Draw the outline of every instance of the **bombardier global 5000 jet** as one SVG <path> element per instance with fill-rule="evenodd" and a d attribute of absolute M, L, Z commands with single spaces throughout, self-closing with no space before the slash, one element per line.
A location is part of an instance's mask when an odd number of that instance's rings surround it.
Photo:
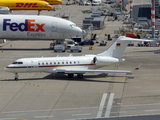
<path fill-rule="evenodd" d="M 136 39 L 130 38 L 123 36 L 121 36 L 114 42 L 113 43 L 108 49 L 101 53 L 96 55 L 89 55 L 77 56 L 57 57 L 51 57 L 31 58 L 22 58 L 15 61 L 11 64 L 4 68 L 5 71 L 14 73 L 15 75 L 15 80 L 19 79 L 18 78 L 18 73 L 35 72 L 42 72 L 55 73 L 59 73 L 68 74 L 69 77 L 73 77 L 75 73 L 76 75 L 77 73 L 78 78 L 83 78 L 83 74 L 86 73 L 130 73 L 130 71 L 116 70 L 97 70 L 97 68 L 98 68 L 110 65 L 116 63 L 124 61 L 124 59 L 122 58 L 124 50 L 125 50 L 129 42 L 134 41 L 145 41 L 142 39 Z M 149 40 L 144 40 L 147 41 L 151 41 Z"/>

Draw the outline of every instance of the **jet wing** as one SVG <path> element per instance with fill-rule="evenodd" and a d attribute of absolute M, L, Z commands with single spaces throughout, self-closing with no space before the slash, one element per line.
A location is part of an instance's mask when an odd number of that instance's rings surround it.
<path fill-rule="evenodd" d="M 55 70 L 56 72 L 67 73 L 65 74 L 70 73 L 131 73 L 131 71 L 115 70 L 96 70 L 88 69 L 84 70 L 78 69 L 80 70 L 76 69 L 75 70 L 71 69 L 73 70 L 61 69 L 57 69 Z"/>

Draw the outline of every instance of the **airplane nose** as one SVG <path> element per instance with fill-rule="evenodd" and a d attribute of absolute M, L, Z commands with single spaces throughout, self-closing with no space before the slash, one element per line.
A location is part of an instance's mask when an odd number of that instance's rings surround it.
<path fill-rule="evenodd" d="M 10 66 L 8 66 L 4 68 L 4 71 L 10 72 L 14 72 L 14 69 L 9 67 Z"/>
<path fill-rule="evenodd" d="M 55 8 L 51 5 L 47 6 L 50 8 L 48 9 L 53 9 Z"/>
<path fill-rule="evenodd" d="M 77 27 L 76 27 L 74 31 L 75 36 L 79 35 L 83 33 L 83 30 L 81 28 Z"/>
<path fill-rule="evenodd" d="M 63 4 L 63 1 L 59 0 L 58 3 L 59 4 Z"/>

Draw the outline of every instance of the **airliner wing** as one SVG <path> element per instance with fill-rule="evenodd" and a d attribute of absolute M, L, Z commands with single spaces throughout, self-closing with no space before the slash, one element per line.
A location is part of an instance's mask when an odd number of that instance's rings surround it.
<path fill-rule="evenodd" d="M 58 72 L 62 72 L 67 74 L 70 73 L 131 73 L 131 71 L 115 70 L 94 70 L 90 69 L 82 70 L 81 69 L 77 70 L 78 69 L 75 70 L 71 69 L 73 70 L 61 69 L 57 69 L 54 71 Z"/>

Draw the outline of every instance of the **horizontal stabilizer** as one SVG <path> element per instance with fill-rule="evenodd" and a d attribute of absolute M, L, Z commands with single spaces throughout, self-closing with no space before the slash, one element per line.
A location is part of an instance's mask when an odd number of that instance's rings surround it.
<path fill-rule="evenodd" d="M 155 41 L 153 40 L 143 39 L 139 39 L 127 37 L 124 36 L 120 38 L 119 41 L 130 41 L 137 42 L 144 41 L 148 42 Z"/>

